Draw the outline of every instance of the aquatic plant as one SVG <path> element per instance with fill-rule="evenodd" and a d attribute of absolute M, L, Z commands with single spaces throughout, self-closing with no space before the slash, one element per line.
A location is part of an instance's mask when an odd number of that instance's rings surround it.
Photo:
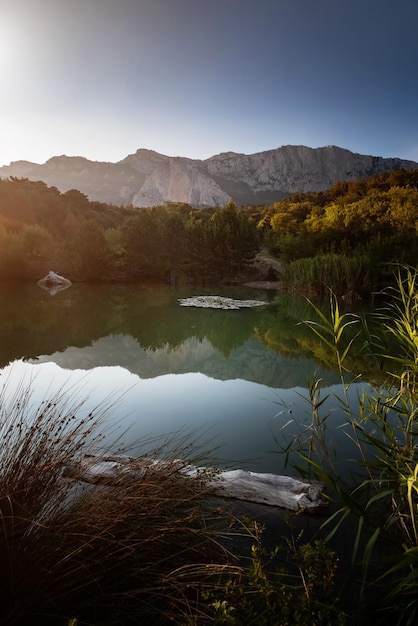
<path fill-rule="evenodd" d="M 0 607 L 0 623 L 9 626 L 40 623 L 44 625 L 85 624 L 196 624 L 197 616 L 204 610 L 199 603 L 199 587 L 206 580 L 228 567 L 232 558 L 220 540 L 226 533 L 225 516 L 207 503 L 209 492 L 203 472 L 192 478 L 179 471 L 193 456 L 193 444 L 178 437 L 178 445 L 168 454 L 163 445 L 152 452 L 151 457 L 165 458 L 165 463 L 149 463 L 141 466 L 141 479 L 131 473 L 121 473 L 112 483 L 86 484 L 74 469 L 87 454 L 109 455 L 102 428 L 112 410 L 114 398 L 93 410 L 89 409 L 78 388 L 62 388 L 52 397 L 35 402 L 31 386 L 23 383 L 10 393 L 11 381 L 5 380 L 0 396 L 0 579 L 2 595 Z M 70 465 L 72 477 L 66 477 L 66 470 Z"/>
<path fill-rule="evenodd" d="M 322 541 L 304 541 L 302 532 L 295 536 L 290 528 L 287 536 L 280 537 L 277 545 L 270 551 L 265 548 L 263 537 L 264 527 L 252 520 L 244 517 L 243 522 L 251 533 L 252 542 L 250 556 L 244 563 L 239 576 L 228 577 L 221 588 L 207 590 L 203 596 L 212 612 L 212 620 L 203 623 L 226 624 L 233 626 L 269 626 L 276 624 L 287 626 L 343 626 L 347 623 L 346 614 L 339 606 L 339 600 L 336 594 L 335 577 L 338 563 L 334 552 Z"/>
<path fill-rule="evenodd" d="M 359 598 L 360 611 L 356 623 L 373 619 L 382 624 L 389 623 L 403 625 L 416 623 L 418 612 L 418 444 L 418 274 L 415 268 L 399 267 L 396 276 L 396 287 L 385 290 L 386 305 L 372 313 L 373 333 L 367 318 L 340 312 L 337 297 L 331 292 L 329 318 L 313 305 L 316 317 L 305 322 L 316 335 L 317 341 L 333 349 L 334 357 L 331 364 L 340 374 L 342 392 L 336 398 L 345 418 L 339 426 L 356 446 L 357 453 L 353 458 L 344 460 L 344 466 L 351 465 L 353 472 L 340 474 L 333 453 L 329 423 L 330 414 L 324 408 L 324 398 L 333 393 L 317 381 L 311 387 L 311 423 L 305 425 L 299 436 L 282 447 L 301 471 L 322 481 L 326 486 L 326 494 L 332 505 L 333 514 L 322 525 L 324 539 L 328 543 L 351 537 L 351 562 L 347 568 L 346 589 Z M 351 403 L 348 396 L 352 384 L 360 379 L 358 373 L 346 370 L 347 356 L 358 333 L 362 336 L 368 358 L 374 359 L 386 376 L 385 384 L 370 387 L 359 396 L 356 404 Z"/>
<path fill-rule="evenodd" d="M 373 270 L 366 258 L 360 255 L 354 256 L 348 256 L 343 254 L 327 253 L 309 257 L 300 258 L 291 262 L 284 266 L 281 278 L 282 285 L 284 289 L 316 294 L 324 294 L 330 289 L 337 295 L 352 299 L 370 294 L 374 286 L 372 278 Z"/>

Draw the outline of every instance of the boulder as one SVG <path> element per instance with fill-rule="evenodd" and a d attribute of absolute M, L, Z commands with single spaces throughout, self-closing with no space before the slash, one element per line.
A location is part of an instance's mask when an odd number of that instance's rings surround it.
<path fill-rule="evenodd" d="M 43 278 L 39 280 L 37 284 L 41 287 L 48 291 L 52 295 L 54 295 L 60 291 L 66 289 L 72 285 L 71 281 L 60 275 L 50 270 L 47 275 Z"/>

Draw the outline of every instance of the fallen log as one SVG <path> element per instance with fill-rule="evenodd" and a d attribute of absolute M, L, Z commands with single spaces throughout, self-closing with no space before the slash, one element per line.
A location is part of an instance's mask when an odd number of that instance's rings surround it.
<path fill-rule="evenodd" d="M 264 473 L 258 473 L 239 470 L 221 471 L 215 486 L 219 495 L 228 498 L 264 504 L 296 511 L 303 511 L 313 513 L 325 512 L 327 504 L 321 493 L 323 485 L 306 482 L 287 476 Z"/>
<path fill-rule="evenodd" d="M 111 484 L 123 476 L 127 475 L 131 478 L 139 480 L 143 479 L 149 469 L 162 470 L 177 471 L 191 477 L 201 477 L 213 495 L 223 498 L 263 504 L 270 506 L 308 513 L 319 514 L 325 513 L 328 508 L 327 500 L 322 496 L 323 484 L 316 482 L 309 482 L 287 476 L 239 470 L 221 470 L 190 465 L 183 461 L 171 460 L 151 460 L 143 457 L 139 459 L 128 457 L 100 457 L 88 456 L 81 461 L 66 467 L 65 472 L 66 476 L 89 483 Z"/>

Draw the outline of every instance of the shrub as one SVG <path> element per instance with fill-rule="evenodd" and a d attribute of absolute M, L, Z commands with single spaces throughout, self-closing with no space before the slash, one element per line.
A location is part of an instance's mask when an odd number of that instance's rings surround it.
<path fill-rule="evenodd" d="M 228 578 L 221 589 L 206 593 L 205 597 L 212 611 L 212 621 L 207 623 L 226 624 L 237 626 L 269 626 L 276 624 L 283 626 L 343 626 L 346 622 L 346 614 L 338 608 L 338 599 L 335 594 L 334 580 L 337 564 L 334 552 L 323 542 L 302 543 L 300 535 L 296 540 L 292 535 L 283 539 L 269 554 L 263 546 L 262 537 L 263 528 L 255 522 L 247 520 L 248 527 L 252 533 L 253 540 L 249 562 L 245 563 L 239 576 Z"/>

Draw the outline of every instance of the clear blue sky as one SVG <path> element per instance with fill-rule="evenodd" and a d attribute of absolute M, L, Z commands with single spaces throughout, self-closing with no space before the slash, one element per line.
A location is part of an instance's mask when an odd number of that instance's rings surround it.
<path fill-rule="evenodd" d="M 289 144 L 316 147 L 333 144 L 364 154 L 400 157 L 418 161 L 418 0 L 0 0 L 0 166 L 21 158 L 40 163 L 57 154 L 78 155 L 101 161 L 117 161 L 143 147 L 168 155 L 206 158 L 224 151 L 255 153 Z"/>

